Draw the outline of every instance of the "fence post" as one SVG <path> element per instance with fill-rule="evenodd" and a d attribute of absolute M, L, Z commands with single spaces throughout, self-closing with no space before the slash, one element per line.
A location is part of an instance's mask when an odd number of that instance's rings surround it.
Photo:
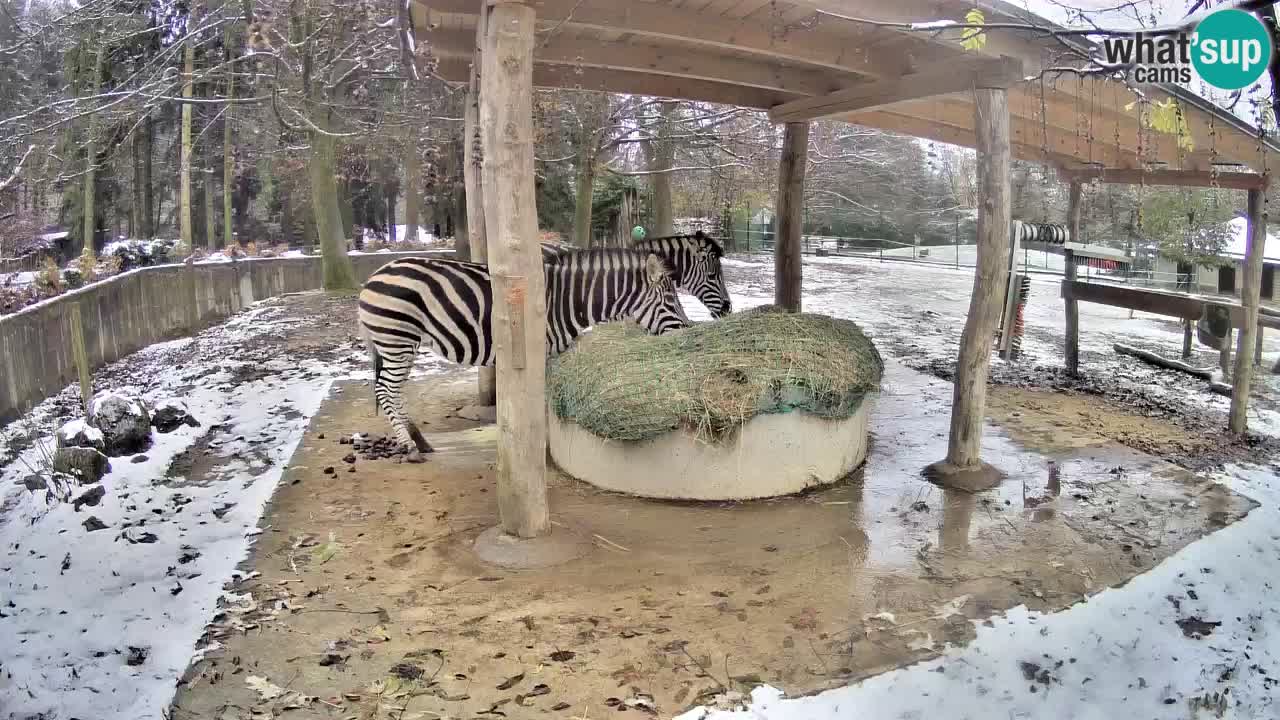
<path fill-rule="evenodd" d="M 86 343 L 84 336 L 81 308 L 79 302 L 71 303 L 71 312 L 70 316 L 72 353 L 77 370 L 82 397 L 83 409 L 87 417 L 89 410 L 89 403 L 93 395 L 91 373 L 87 356 Z"/>

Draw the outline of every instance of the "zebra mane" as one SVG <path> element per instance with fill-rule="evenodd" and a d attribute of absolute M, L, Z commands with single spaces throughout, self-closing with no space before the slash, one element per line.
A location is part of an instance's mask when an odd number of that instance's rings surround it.
<path fill-rule="evenodd" d="M 723 247 L 719 241 L 700 230 L 692 234 L 681 234 L 648 238 L 634 242 L 632 247 L 637 248 L 645 247 L 649 243 L 657 243 L 661 241 L 687 241 L 700 246 L 704 244 L 710 247 L 716 257 L 723 257 L 724 253 Z"/>
<path fill-rule="evenodd" d="M 628 269 L 640 269 L 644 267 L 648 257 L 652 255 L 658 260 L 669 275 L 673 273 L 671 266 L 661 255 L 648 249 L 636 248 L 602 248 L 580 249 L 563 249 L 553 254 L 544 254 L 543 261 L 545 269 L 584 267 L 582 266 L 602 267 L 606 258 L 613 259 L 615 266 Z"/>

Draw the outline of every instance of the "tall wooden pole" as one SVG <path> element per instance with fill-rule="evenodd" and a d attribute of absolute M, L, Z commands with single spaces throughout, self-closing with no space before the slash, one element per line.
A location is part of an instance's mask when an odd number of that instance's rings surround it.
<path fill-rule="evenodd" d="M 1239 330 L 1229 418 L 1229 428 L 1233 433 L 1244 434 L 1247 428 L 1247 406 L 1253 370 L 1253 350 L 1258 329 L 1259 307 L 1267 217 L 1264 206 L 1264 190 L 1254 189 L 1248 191 L 1248 222 L 1249 232 L 1244 264 L 1244 273 L 1241 297 L 1243 312 L 1242 326 Z"/>
<path fill-rule="evenodd" d="M 479 120 L 479 93 L 481 86 L 480 74 L 482 59 L 482 48 L 485 37 L 487 5 L 482 4 L 477 26 L 476 44 L 464 110 L 464 176 L 468 239 L 472 263 L 487 264 L 488 253 L 485 229 L 485 211 L 481 164 L 484 156 L 482 135 Z M 495 367 L 481 367 L 479 371 L 478 392 L 478 404 L 491 407 L 496 401 L 496 384 Z"/>
<path fill-rule="evenodd" d="M 492 318 L 497 364 L 497 481 L 501 528 L 508 534 L 528 539 L 548 532 L 549 523 L 544 472 L 547 441 L 545 398 L 546 326 L 545 279 L 537 229 L 532 116 L 532 81 L 535 11 L 527 5 L 502 1 L 491 5 L 482 53 L 479 119 L 484 138 L 482 166 L 483 172 L 485 227 L 494 303 Z"/>
<path fill-rule="evenodd" d="M 1007 94 L 1004 89 L 975 89 L 975 118 L 979 199 L 977 223 L 977 258 L 974 282 L 969 309 L 961 340 L 956 370 L 947 463 L 957 468 L 978 466 L 985 406 L 985 399 L 994 331 L 999 318 L 1004 283 L 1002 279 L 1008 264 L 1011 215 L 1010 180 L 1010 122 Z"/>
<path fill-rule="evenodd" d="M 779 166 L 779 179 L 777 209 L 777 232 L 775 238 L 775 304 L 790 312 L 801 312 L 802 276 L 802 252 L 801 247 L 804 194 L 804 184 L 807 162 L 809 122 L 790 122 L 785 125 L 784 140 Z"/>
<path fill-rule="evenodd" d="M 1065 301 L 1065 350 L 1064 357 L 1066 372 L 1073 377 L 1079 374 L 1079 319 L 1078 304 L 1074 297 L 1068 296 Z M 1069 187 L 1069 201 L 1067 213 L 1068 238 L 1071 243 L 1080 243 L 1080 225 L 1082 190 L 1082 183 L 1078 180 L 1071 180 Z M 1076 269 L 1073 252 L 1067 249 L 1064 253 L 1064 280 L 1069 282 L 1076 280 Z"/>

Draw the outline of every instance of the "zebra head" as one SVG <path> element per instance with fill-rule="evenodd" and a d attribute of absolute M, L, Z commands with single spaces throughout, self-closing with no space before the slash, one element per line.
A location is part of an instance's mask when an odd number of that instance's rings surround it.
<path fill-rule="evenodd" d="M 673 271 L 658 255 L 651 253 L 646 258 L 642 281 L 644 285 L 641 299 L 634 307 L 630 316 L 650 334 L 659 335 L 691 325 L 680 301 Z"/>
<path fill-rule="evenodd" d="M 699 230 L 693 235 L 654 238 L 634 243 L 633 247 L 656 253 L 665 259 L 675 272 L 677 287 L 697 297 L 714 317 L 720 318 L 732 313 L 731 299 L 725 284 L 721 263 L 724 252 L 722 246 L 714 239 Z"/>

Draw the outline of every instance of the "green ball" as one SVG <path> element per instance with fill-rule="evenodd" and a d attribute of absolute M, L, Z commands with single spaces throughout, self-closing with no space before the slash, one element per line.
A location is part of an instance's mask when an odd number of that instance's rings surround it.
<path fill-rule="evenodd" d="M 631 236 L 633 241 L 639 241 L 645 239 L 647 233 L 642 226 L 635 226 L 631 232 Z"/>

